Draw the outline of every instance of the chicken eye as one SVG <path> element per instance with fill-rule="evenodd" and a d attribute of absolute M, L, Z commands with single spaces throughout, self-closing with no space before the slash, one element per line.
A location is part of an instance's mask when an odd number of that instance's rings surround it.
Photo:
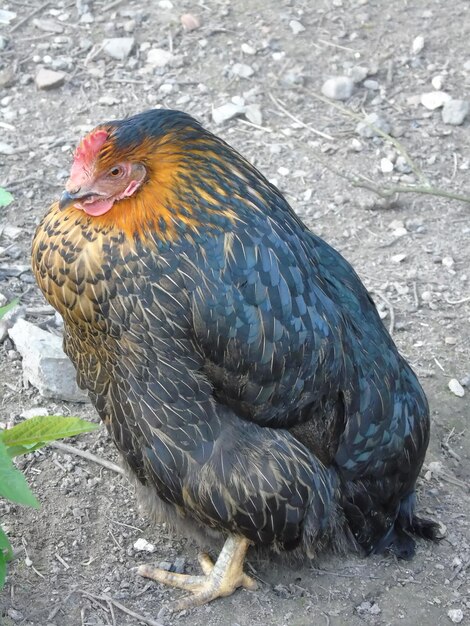
<path fill-rule="evenodd" d="M 109 175 L 114 178 L 121 176 L 123 172 L 123 170 L 121 167 L 117 166 L 115 167 L 114 167 L 109 171 Z"/>

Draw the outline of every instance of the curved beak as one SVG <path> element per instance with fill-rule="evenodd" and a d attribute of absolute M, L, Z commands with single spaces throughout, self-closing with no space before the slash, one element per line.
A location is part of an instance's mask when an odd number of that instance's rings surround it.
<path fill-rule="evenodd" d="M 63 209 L 71 204 L 75 201 L 79 200 L 82 201 L 92 197 L 96 197 L 98 194 L 85 191 L 81 190 L 75 193 L 70 193 L 69 191 L 65 190 L 62 194 L 59 201 L 59 208 Z"/>

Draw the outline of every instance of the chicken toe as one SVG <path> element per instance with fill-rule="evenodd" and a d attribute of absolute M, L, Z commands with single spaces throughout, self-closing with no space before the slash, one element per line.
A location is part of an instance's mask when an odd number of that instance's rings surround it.
<path fill-rule="evenodd" d="M 230 536 L 226 541 L 215 564 L 207 554 L 201 554 L 199 560 L 204 576 L 194 576 L 174 573 L 145 565 L 139 567 L 138 574 L 164 584 L 192 592 L 192 594 L 174 603 L 169 607 L 171 611 L 177 611 L 205 604 L 219 597 L 230 596 L 239 586 L 254 591 L 257 587 L 257 582 L 243 572 L 243 564 L 250 542 L 246 538 Z"/>

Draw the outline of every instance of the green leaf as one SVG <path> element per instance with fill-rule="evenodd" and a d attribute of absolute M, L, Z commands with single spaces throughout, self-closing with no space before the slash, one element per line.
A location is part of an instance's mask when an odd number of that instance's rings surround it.
<path fill-rule="evenodd" d="M 6 576 L 6 559 L 3 553 L 1 551 L 0 554 L 0 589 L 1 591 L 3 587 L 5 582 Z"/>
<path fill-rule="evenodd" d="M 7 536 L 3 530 L 0 525 L 0 554 L 5 557 L 6 561 L 10 561 L 13 557 L 13 550 L 9 540 Z"/>
<path fill-rule="evenodd" d="M 13 464 L 8 455 L 7 449 L 4 443 L 0 439 L 0 496 L 17 503 L 37 508 L 39 507 L 39 503 L 29 487 L 28 483 L 23 475 Z"/>
<path fill-rule="evenodd" d="M 6 190 L 4 188 L 0 187 L 0 207 L 5 207 L 7 206 L 14 200 L 13 195 Z"/>
<path fill-rule="evenodd" d="M 16 298 L 15 299 L 6 305 L 2 307 L 0 307 L 0 320 L 4 317 L 6 313 L 12 309 L 18 304 L 19 300 L 20 299 Z"/>
<path fill-rule="evenodd" d="M 50 441 L 73 436 L 98 429 L 100 425 L 76 417 L 52 416 L 38 416 L 28 419 L 21 423 L 14 426 L 7 430 L 0 432 L 0 439 L 8 448 L 34 446 L 34 450 Z M 30 447 L 17 453 L 21 454 L 33 451 Z"/>

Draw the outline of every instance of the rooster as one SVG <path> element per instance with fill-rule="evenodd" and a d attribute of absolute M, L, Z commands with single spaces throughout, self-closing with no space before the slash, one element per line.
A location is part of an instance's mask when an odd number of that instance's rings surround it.
<path fill-rule="evenodd" d="M 325 545 L 348 543 L 367 554 L 389 552 L 408 559 L 414 551 L 413 535 L 436 539 L 437 525 L 415 516 L 415 485 L 429 441 L 429 416 L 426 398 L 413 370 L 399 354 L 366 289 L 347 261 L 301 222 L 277 188 L 225 142 L 210 133 L 189 115 L 172 110 L 150 110 L 125 119 L 101 124 L 79 143 L 64 193 L 43 218 L 34 237 L 32 259 L 35 277 L 47 300 L 64 318 L 64 349 L 76 367 L 78 384 L 86 390 L 130 471 L 142 487 L 143 499 L 159 516 L 187 533 L 197 527 L 226 540 L 215 563 L 206 553 L 200 556 L 203 575 L 192 577 L 142 565 L 141 575 L 191 592 L 172 608 L 189 608 L 232 593 L 239 587 L 254 589 L 257 583 L 243 571 L 244 560 L 250 544 L 312 556 Z"/>

